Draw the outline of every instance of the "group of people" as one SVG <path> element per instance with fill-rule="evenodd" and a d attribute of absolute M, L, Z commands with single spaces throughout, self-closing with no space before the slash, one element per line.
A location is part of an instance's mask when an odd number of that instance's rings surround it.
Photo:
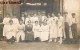
<path fill-rule="evenodd" d="M 37 41 L 46 42 L 50 42 L 54 41 L 55 42 L 59 42 L 61 45 L 63 41 L 63 39 L 69 39 L 72 32 L 72 38 L 75 38 L 77 33 L 76 28 L 76 20 L 75 15 L 77 14 L 73 13 L 72 14 L 72 18 L 73 18 L 71 23 L 69 26 L 69 24 L 66 19 L 67 19 L 67 18 L 66 14 L 69 14 L 67 13 L 63 13 L 65 14 L 64 18 L 61 14 L 62 13 L 58 13 L 58 17 L 57 15 L 56 17 L 54 13 L 50 14 L 47 14 L 47 16 L 45 15 L 40 16 L 40 17 L 36 14 L 30 15 L 26 13 L 25 16 L 26 16 L 25 18 L 23 13 L 22 16 L 20 19 L 16 18 L 15 14 L 13 17 L 10 17 L 10 15 L 8 13 L 6 17 L 5 16 L 2 23 L 4 24 L 3 33 L 3 37 L 4 35 L 7 39 L 7 41 L 9 41 L 13 39 L 14 40 L 15 38 L 15 42 L 26 41 Z M 71 30 L 71 33 L 68 31 Z"/>

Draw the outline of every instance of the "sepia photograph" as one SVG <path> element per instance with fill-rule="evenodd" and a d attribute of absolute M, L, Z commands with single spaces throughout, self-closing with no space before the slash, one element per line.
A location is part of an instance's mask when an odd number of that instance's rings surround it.
<path fill-rule="evenodd" d="M 80 0 L 0 0 L 0 50 L 80 50 Z"/>

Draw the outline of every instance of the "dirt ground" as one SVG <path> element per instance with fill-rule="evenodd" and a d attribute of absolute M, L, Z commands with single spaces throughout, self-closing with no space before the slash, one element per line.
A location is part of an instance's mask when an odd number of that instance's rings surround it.
<path fill-rule="evenodd" d="M 11 44 L 8 44 L 8 43 L 4 41 L 0 41 L 0 50 L 79 50 L 79 44 L 62 44 L 51 42 L 50 43 L 46 42 L 23 42 Z"/>

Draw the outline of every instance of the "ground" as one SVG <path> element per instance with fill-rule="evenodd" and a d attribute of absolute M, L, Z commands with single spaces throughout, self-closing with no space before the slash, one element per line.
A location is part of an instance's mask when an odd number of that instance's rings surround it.
<path fill-rule="evenodd" d="M 0 50 L 79 50 L 79 44 L 61 44 L 52 42 L 48 43 L 49 42 L 26 42 L 28 43 L 24 42 L 23 44 L 23 42 L 11 44 L 6 43 L 8 42 L 0 41 Z"/>

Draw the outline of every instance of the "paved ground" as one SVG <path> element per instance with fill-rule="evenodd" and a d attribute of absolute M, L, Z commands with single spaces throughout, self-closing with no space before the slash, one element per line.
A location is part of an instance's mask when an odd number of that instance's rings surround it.
<path fill-rule="evenodd" d="M 5 42 L 1 41 L 0 44 L 0 50 L 79 50 L 79 44 L 62 44 L 56 43 L 50 42 L 52 43 L 42 42 L 30 42 L 24 43 L 26 42 L 22 43 L 19 43 L 9 44 Z"/>

